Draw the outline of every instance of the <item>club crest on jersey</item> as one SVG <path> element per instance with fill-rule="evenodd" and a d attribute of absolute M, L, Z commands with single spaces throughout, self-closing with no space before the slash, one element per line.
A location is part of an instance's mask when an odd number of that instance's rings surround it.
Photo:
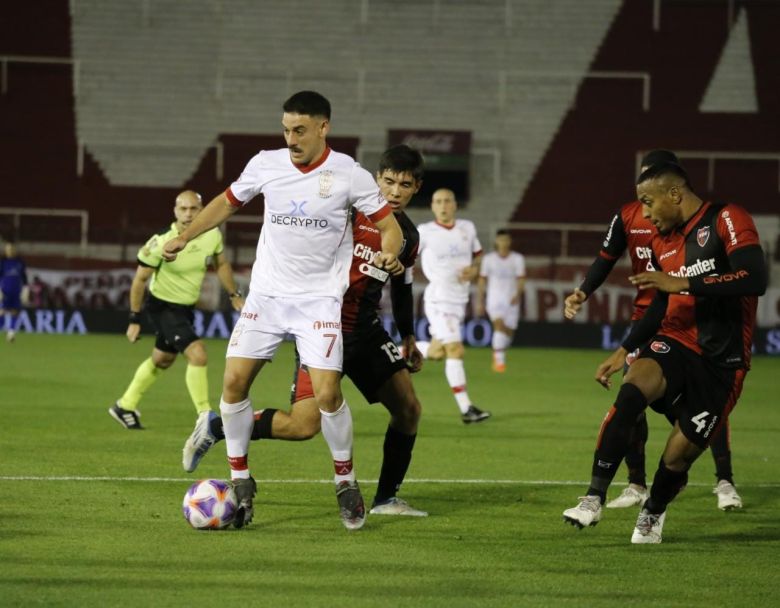
<path fill-rule="evenodd" d="M 650 346 L 651 350 L 658 353 L 663 354 L 670 352 L 670 347 L 667 343 L 660 341 L 653 341 Z"/>
<path fill-rule="evenodd" d="M 334 180 L 333 176 L 333 172 L 329 170 L 322 170 L 319 175 L 319 198 L 328 198 L 332 195 L 331 190 Z"/>
<path fill-rule="evenodd" d="M 700 247 L 703 247 L 707 242 L 710 235 L 710 227 L 706 226 L 698 229 L 697 234 L 697 242 Z"/>

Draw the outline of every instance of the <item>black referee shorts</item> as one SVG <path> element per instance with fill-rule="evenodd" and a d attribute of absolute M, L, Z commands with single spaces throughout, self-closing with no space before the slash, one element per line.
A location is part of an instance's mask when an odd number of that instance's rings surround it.
<path fill-rule="evenodd" d="M 156 339 L 155 347 L 163 352 L 172 353 L 182 353 L 190 344 L 199 339 L 193 326 L 194 322 L 194 307 L 167 302 L 149 294 L 147 298 L 145 309 L 155 330 Z"/>

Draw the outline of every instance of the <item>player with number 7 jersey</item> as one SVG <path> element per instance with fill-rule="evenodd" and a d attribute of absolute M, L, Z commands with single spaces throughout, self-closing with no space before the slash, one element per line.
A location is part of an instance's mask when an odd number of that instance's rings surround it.
<path fill-rule="evenodd" d="M 415 344 L 413 316 L 412 271 L 419 245 L 419 232 L 403 211 L 420 187 L 423 173 L 423 161 L 420 153 L 404 145 L 389 148 L 382 156 L 376 176 L 380 189 L 399 223 L 404 238 L 398 260 L 407 268 L 402 275 L 393 276 L 373 264 L 381 245 L 380 234 L 375 224 L 363 213 L 352 212 L 353 246 L 349 288 L 345 294 L 341 313 L 342 333 L 344 341 L 344 372 L 370 403 L 381 402 L 391 415 L 383 445 L 384 456 L 375 497 L 370 512 L 379 515 L 426 516 L 426 512 L 415 509 L 397 495 L 411 461 L 421 409 L 409 375 L 421 369 L 422 357 Z M 291 397 L 293 408 L 289 411 L 267 408 L 256 413 L 252 439 L 306 440 L 320 431 L 320 417 L 315 403 L 310 366 L 298 360 Z M 379 317 L 381 293 L 388 280 L 390 284 L 393 313 L 401 339 L 401 350 L 384 328 Z M 203 452 L 223 437 L 221 423 L 218 419 L 211 426 L 210 437 L 202 444 Z M 185 444 L 185 454 L 198 452 L 199 438 L 195 432 Z"/>

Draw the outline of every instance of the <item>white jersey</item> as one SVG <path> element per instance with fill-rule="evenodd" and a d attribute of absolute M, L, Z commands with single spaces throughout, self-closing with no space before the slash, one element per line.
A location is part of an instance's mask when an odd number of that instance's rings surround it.
<path fill-rule="evenodd" d="M 352 248 L 352 232 L 349 222 L 349 209 L 353 205 L 373 221 L 380 220 L 391 213 L 373 177 L 349 156 L 327 149 L 320 161 L 304 167 L 295 166 L 290 158 L 288 149 L 262 151 L 250 160 L 239 178 L 225 192 L 233 206 L 243 206 L 260 193 L 265 197 L 264 221 L 258 242 L 256 259 L 252 271 L 250 290 L 260 295 L 290 297 L 335 297 L 340 301 L 348 285 Z"/>
<path fill-rule="evenodd" d="M 472 264 L 473 257 L 481 252 L 481 246 L 477 236 L 475 225 L 470 220 L 456 219 L 453 226 L 447 227 L 435 221 L 425 223 L 418 226 L 420 237 L 419 255 L 423 272 L 429 282 L 424 295 L 426 301 L 447 303 L 464 304 L 468 303 L 470 292 L 470 283 L 459 279 L 461 271 Z"/>
<path fill-rule="evenodd" d="M 517 293 L 517 279 L 524 277 L 526 273 L 524 256 L 512 250 L 507 257 L 502 257 L 495 251 L 484 256 L 481 262 L 480 276 L 487 279 L 487 287 L 486 306 L 490 308 L 504 304 L 508 304 Z"/>

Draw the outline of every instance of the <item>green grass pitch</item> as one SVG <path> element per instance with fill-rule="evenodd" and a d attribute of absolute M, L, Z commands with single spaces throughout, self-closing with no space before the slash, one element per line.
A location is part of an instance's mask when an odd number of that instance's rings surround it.
<path fill-rule="evenodd" d="M 199 532 L 189 528 L 179 510 L 183 494 L 193 479 L 228 477 L 223 443 L 207 456 L 195 476 L 181 471 L 180 450 L 195 421 L 180 360 L 154 385 L 141 405 L 146 431 L 128 433 L 106 414 L 152 346 L 150 336 L 132 346 L 121 336 L 53 336 L 21 334 L 15 344 L 0 343 L 0 606 L 443 606 L 761 606 L 776 605 L 780 548 L 780 409 L 778 405 L 780 359 L 757 358 L 732 421 L 735 477 L 746 507 L 726 514 L 716 509 L 712 458 L 706 453 L 693 467 L 689 486 L 670 508 L 661 546 L 632 546 L 629 541 L 637 510 L 608 510 L 597 527 L 581 531 L 563 524 L 561 514 L 585 490 L 598 424 L 614 398 L 591 379 L 606 353 L 597 351 L 518 349 L 509 352 L 507 374 L 492 374 L 488 349 L 469 349 L 466 362 L 470 393 L 476 404 L 494 413 L 483 425 L 463 426 L 445 381 L 442 364 L 430 361 L 414 380 L 424 411 L 412 465 L 400 495 L 432 514 L 426 519 L 370 516 L 362 531 L 346 532 L 338 517 L 329 454 L 322 438 L 300 443 L 264 441 L 251 444 L 250 465 L 259 485 L 254 523 L 243 531 Z M 367 406 L 348 381 L 343 384 L 355 418 L 355 467 L 367 501 L 372 498 L 388 416 L 381 406 Z M 286 407 L 292 371 L 292 349 L 286 344 L 252 389 L 255 407 Z M 650 411 L 649 470 L 654 471 L 668 429 L 665 420 Z M 215 403 L 219 396 L 225 341 L 209 341 L 211 395 Z M 620 490 L 626 477 L 621 467 L 612 496 Z"/>

